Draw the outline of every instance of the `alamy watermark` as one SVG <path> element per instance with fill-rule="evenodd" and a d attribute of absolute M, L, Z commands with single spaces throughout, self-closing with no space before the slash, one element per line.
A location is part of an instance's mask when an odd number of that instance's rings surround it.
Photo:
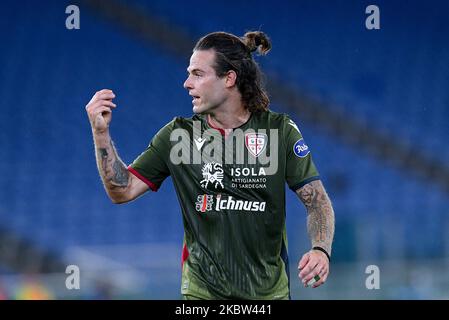
<path fill-rule="evenodd" d="M 376 265 L 368 265 L 365 270 L 365 273 L 370 275 L 366 278 L 365 285 L 365 286 L 368 290 L 379 289 L 380 289 L 380 270 L 378 266 Z"/>
<path fill-rule="evenodd" d="M 258 163 L 263 166 L 266 175 L 272 175 L 276 173 L 278 169 L 279 137 L 278 129 L 270 129 L 268 133 L 266 129 L 259 129 L 257 132 L 251 128 L 244 131 L 240 129 L 235 129 L 230 136 L 225 139 L 219 131 L 215 129 L 210 129 L 206 130 L 201 134 L 201 121 L 193 121 L 193 137 L 188 130 L 178 128 L 173 130 L 170 136 L 170 141 L 174 143 L 170 151 L 170 160 L 174 165 L 185 164 L 217 163 L 232 164 L 254 164 Z M 298 145 L 297 148 L 303 148 L 303 145 Z"/>
<path fill-rule="evenodd" d="M 80 270 L 78 266 L 76 265 L 68 265 L 66 268 L 65 273 L 69 275 L 66 278 L 65 285 L 68 290 L 72 290 L 74 289 L 79 290 L 80 288 Z"/>
<path fill-rule="evenodd" d="M 378 6 L 376 5 L 370 5 L 366 7 L 365 12 L 365 13 L 370 15 L 365 19 L 365 27 L 369 30 L 379 30 L 380 28 L 380 10 Z"/>
<path fill-rule="evenodd" d="M 70 15 L 66 18 L 65 24 L 67 29 L 71 30 L 72 29 L 80 29 L 80 11 L 78 6 L 76 5 L 70 5 L 66 7 L 65 13 Z"/>

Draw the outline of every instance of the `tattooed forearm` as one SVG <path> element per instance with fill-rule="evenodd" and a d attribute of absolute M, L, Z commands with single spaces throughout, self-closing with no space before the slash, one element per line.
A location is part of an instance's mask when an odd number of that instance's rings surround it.
<path fill-rule="evenodd" d="M 313 246 L 319 246 L 326 250 L 331 255 L 332 244 L 334 233 L 334 213 L 331 202 L 323 186 L 321 181 L 317 180 L 309 183 L 297 190 L 297 194 L 306 207 L 308 215 L 307 218 L 307 230 Z"/>
<path fill-rule="evenodd" d="M 118 156 L 112 141 L 111 139 L 109 145 L 105 148 L 96 148 L 97 163 L 99 172 L 105 186 L 108 192 L 120 192 L 120 189 L 125 189 L 128 185 L 129 173 L 126 167 L 123 163 Z"/>
<path fill-rule="evenodd" d="M 124 187 L 126 187 L 128 183 L 129 172 L 122 162 L 118 159 L 117 158 L 114 162 L 113 167 L 114 176 L 113 176 L 111 181 L 114 185 Z"/>

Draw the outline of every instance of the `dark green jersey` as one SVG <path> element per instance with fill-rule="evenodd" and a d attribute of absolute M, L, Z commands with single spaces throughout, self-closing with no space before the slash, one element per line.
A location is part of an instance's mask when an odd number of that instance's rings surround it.
<path fill-rule="evenodd" d="M 309 151 L 297 126 L 287 115 L 267 111 L 252 115 L 248 121 L 224 138 L 224 131 L 212 128 L 208 123 L 206 116 L 196 115 L 191 118 L 175 118 L 158 132 L 144 152 L 130 165 L 129 170 L 156 191 L 167 176 L 172 176 L 183 214 L 184 240 L 181 292 L 200 298 L 211 299 L 229 298 L 234 299 L 289 299 L 289 277 L 285 217 L 285 182 L 294 191 L 311 181 L 318 179 L 318 174 Z"/>

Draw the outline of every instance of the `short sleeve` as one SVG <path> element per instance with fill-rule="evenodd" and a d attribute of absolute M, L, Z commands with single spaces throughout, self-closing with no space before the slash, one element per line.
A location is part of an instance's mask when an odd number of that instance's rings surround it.
<path fill-rule="evenodd" d="M 173 130 L 174 124 L 174 120 L 173 120 L 162 128 L 153 138 L 145 151 L 138 156 L 128 168 L 129 171 L 149 186 L 151 190 L 156 191 L 158 190 L 162 183 L 170 174 L 167 164 L 169 160 L 170 148 L 170 135 Z"/>
<path fill-rule="evenodd" d="M 312 156 L 310 150 L 305 141 L 296 123 L 286 115 L 284 119 L 283 134 L 283 138 L 285 142 L 286 152 L 286 174 L 285 178 L 287 183 L 291 190 L 295 191 L 311 181 L 318 180 L 320 179 L 317 169 L 312 159 Z"/>

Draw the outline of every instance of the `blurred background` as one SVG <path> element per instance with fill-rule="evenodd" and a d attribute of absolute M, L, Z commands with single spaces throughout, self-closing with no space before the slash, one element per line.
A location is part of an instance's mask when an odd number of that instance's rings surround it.
<path fill-rule="evenodd" d="M 202 35 L 219 30 L 241 35 L 250 30 L 261 30 L 271 36 L 273 47 L 268 56 L 256 58 L 264 71 L 273 111 L 289 113 L 299 126 L 311 150 L 335 208 L 336 226 L 331 273 L 326 284 L 318 289 L 302 288 L 297 280 L 296 264 L 310 246 L 306 230 L 306 210 L 292 191 L 286 196 L 292 299 L 449 299 L 449 55 L 449 3 L 445 1 L 195 1 L 94 0 L 76 1 L 30 1 L 2 1 L 0 12 L 0 217 L 0 299 L 180 299 L 181 257 L 183 230 L 181 213 L 171 179 L 167 179 L 157 193 L 150 193 L 127 205 L 113 205 L 107 197 L 97 172 L 90 128 L 84 108 L 96 90 L 111 88 L 116 94 L 111 133 L 124 163 L 130 163 L 143 151 L 154 134 L 175 116 L 191 117 L 191 99 L 182 87 L 193 46 Z M 380 11 L 380 29 L 366 29 L 367 5 L 376 4 Z M 78 265 L 80 273 L 80 289 L 66 289 L 66 267 Z M 80 29 L 66 29 L 66 21 L 73 12 L 65 13 L 69 4 L 79 7 Z M 367 266 L 378 266 L 380 289 L 367 290 Z"/>

